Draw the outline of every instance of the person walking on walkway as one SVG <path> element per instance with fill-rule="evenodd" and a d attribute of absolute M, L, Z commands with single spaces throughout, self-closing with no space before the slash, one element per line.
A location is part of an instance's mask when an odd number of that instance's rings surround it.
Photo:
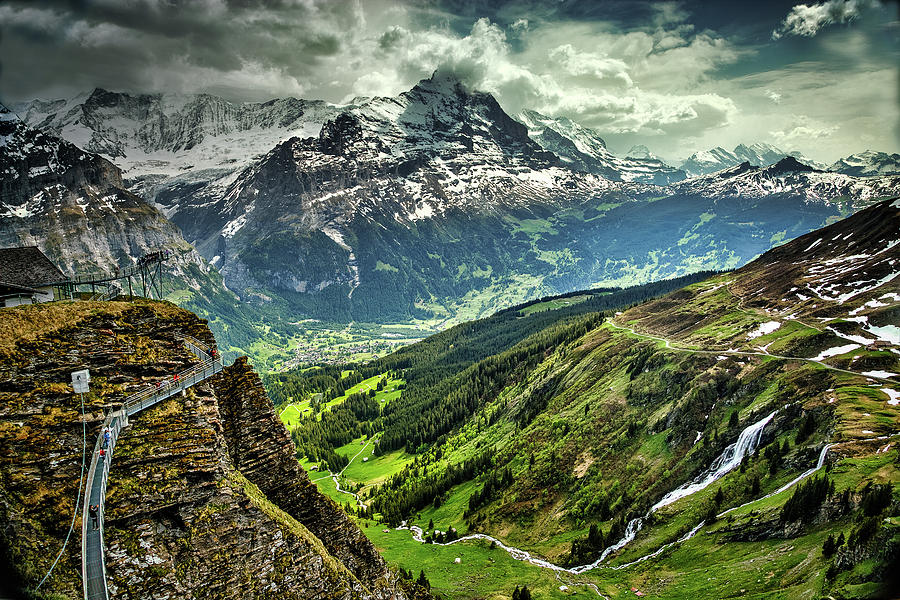
<path fill-rule="evenodd" d="M 105 458 L 106 453 L 105 449 L 101 448 L 99 452 L 99 457 L 100 461 L 103 461 Z"/>
<path fill-rule="evenodd" d="M 103 443 L 102 448 L 104 449 L 108 448 L 110 441 L 111 437 L 111 433 L 108 427 L 104 429 L 103 436 Z"/>
<path fill-rule="evenodd" d="M 99 509 L 98 505 L 94 504 L 95 505 L 90 505 L 89 509 L 89 513 L 92 520 L 93 530 L 99 530 L 99 515 L 98 511 Z"/>

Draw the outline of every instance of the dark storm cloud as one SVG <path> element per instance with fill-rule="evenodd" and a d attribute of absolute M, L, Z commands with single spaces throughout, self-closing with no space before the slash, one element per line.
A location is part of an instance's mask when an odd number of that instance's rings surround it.
<path fill-rule="evenodd" d="M 350 2 L 222 2 L 211 0 L 201 2 L 96 0 L 80 2 L 9 2 L 0 7 L 0 25 L 5 33 L 2 53 L 6 63 L 12 56 L 28 58 L 38 69 L 24 69 L 4 84 L 4 94 L 21 97 L 40 93 L 41 89 L 63 87 L 63 82 L 95 81 L 96 85 L 118 88 L 179 81 L 179 77 L 166 77 L 165 71 L 176 68 L 195 67 L 206 73 L 197 83 L 205 83 L 214 77 L 213 71 L 236 73 L 252 64 L 255 69 L 296 79 L 294 85 L 283 86 L 280 91 L 304 89 L 300 79 L 310 74 L 320 58 L 333 56 L 342 51 L 342 33 L 359 25 L 359 14 Z"/>

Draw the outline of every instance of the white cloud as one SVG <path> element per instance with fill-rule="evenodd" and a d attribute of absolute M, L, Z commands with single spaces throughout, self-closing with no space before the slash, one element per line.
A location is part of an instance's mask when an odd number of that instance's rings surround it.
<path fill-rule="evenodd" d="M 783 130 L 770 131 L 769 135 L 779 143 L 790 144 L 800 141 L 808 141 L 831 137 L 835 132 L 839 130 L 839 126 L 831 125 L 826 124 L 811 118 L 805 115 L 794 115 L 792 124 Z"/>
<path fill-rule="evenodd" d="M 578 23 L 529 24 L 528 34 L 518 39 L 525 45 L 521 52 L 514 52 L 503 29 L 486 19 L 479 19 L 464 37 L 440 27 L 417 31 L 395 24 L 377 39 L 380 68 L 357 73 L 345 100 L 361 95 L 387 95 L 401 91 L 437 70 L 456 74 L 469 88 L 492 92 L 509 113 L 529 108 L 554 116 L 567 116 L 607 134 L 628 132 L 654 137 L 727 125 L 739 111 L 733 99 L 697 88 L 717 67 L 735 61 L 738 53 L 723 39 L 707 32 L 695 34 L 692 27 L 679 23 L 652 31 L 615 32 Z M 680 14 L 671 7 L 659 11 L 668 20 L 680 20 Z"/>
<path fill-rule="evenodd" d="M 794 6 L 779 27 L 772 32 L 772 38 L 777 40 L 786 35 L 795 35 L 809 37 L 815 36 L 819 30 L 828 25 L 849 23 L 857 18 L 862 10 L 877 4 L 877 0 L 828 0 L 824 2 L 811 5 L 801 4 Z"/>
<path fill-rule="evenodd" d="M 773 102 L 777 104 L 781 102 L 782 95 L 778 92 L 770 89 L 766 89 L 765 92 L 766 97 L 770 99 Z"/>

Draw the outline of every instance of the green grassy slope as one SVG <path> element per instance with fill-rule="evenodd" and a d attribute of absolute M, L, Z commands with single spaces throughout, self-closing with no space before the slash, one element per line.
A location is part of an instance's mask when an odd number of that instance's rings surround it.
<path fill-rule="evenodd" d="M 408 382 L 402 395 L 368 424 L 381 439 L 377 451 L 388 458 L 377 472 L 361 467 L 353 481 L 362 491 L 360 519 L 388 523 L 370 527 L 370 536 L 390 559 L 408 568 L 432 568 L 438 590 L 452 598 L 508 598 L 515 585 L 527 582 L 550 598 L 567 594 L 589 583 L 608 598 L 634 596 L 633 590 L 664 598 L 751 598 L 888 597 L 893 573 L 888 564 L 900 551 L 900 404 L 898 345 L 821 354 L 856 337 L 887 332 L 898 301 L 885 280 L 839 301 L 818 299 L 797 305 L 783 299 L 797 284 L 817 285 L 812 273 L 764 262 L 733 273 L 718 275 L 600 320 L 585 310 L 595 298 L 567 304 L 542 298 L 526 318 L 522 306 L 493 320 L 464 325 L 392 354 L 377 365 Z M 404 521 L 462 535 L 479 532 L 568 568 L 591 563 L 621 538 L 636 517 L 644 517 L 642 529 L 598 566 L 583 573 L 557 572 L 520 562 L 507 570 L 508 555 L 482 541 L 422 545 L 408 532 L 391 528 Z M 745 429 L 769 416 L 755 451 L 714 483 L 655 511 L 650 508 L 668 493 L 705 472 Z M 759 269 L 766 269 L 765 284 L 778 291 L 770 302 L 761 293 Z M 830 255 L 812 259 L 810 265 L 841 263 L 833 247 Z M 827 445 L 823 467 L 797 484 L 797 477 L 815 466 Z M 529 319 L 541 318 L 541 329 L 527 330 Z"/>

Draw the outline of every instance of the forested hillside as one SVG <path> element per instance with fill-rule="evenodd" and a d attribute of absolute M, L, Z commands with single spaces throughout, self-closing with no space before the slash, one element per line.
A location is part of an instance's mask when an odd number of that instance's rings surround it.
<path fill-rule="evenodd" d="M 887 598 L 889 563 L 898 553 L 900 458 L 892 437 L 900 434 L 900 363 L 895 316 L 900 298 L 894 290 L 898 206 L 890 200 L 775 250 L 736 272 L 717 275 L 620 312 L 597 313 L 595 301 L 615 307 L 615 293 L 584 294 L 545 300 L 455 328 L 360 369 L 358 377 L 387 376 L 405 380 L 405 390 L 367 421 L 378 405 L 347 405 L 344 441 L 362 435 L 395 464 L 375 481 L 343 475 L 342 484 L 361 491 L 357 514 L 396 526 L 414 523 L 413 540 L 443 544 L 461 540 L 502 542 L 514 558 L 567 574 L 572 583 L 595 585 L 606 594 L 635 578 L 661 597 L 696 597 L 700 581 L 709 582 L 701 595 L 724 597 L 752 591 L 751 597 L 810 596 L 833 591 L 833 596 Z M 295 432 L 316 431 L 327 419 L 302 421 Z M 307 379 L 307 389 L 328 370 L 286 377 Z M 727 578 L 709 579 L 706 567 L 733 574 Z M 756 560 L 765 560 L 766 574 L 758 572 Z"/>
<path fill-rule="evenodd" d="M 495 395 L 506 385 L 521 378 L 542 359 L 546 351 L 582 335 L 602 321 L 601 312 L 620 309 L 706 278 L 710 273 L 700 273 L 684 277 L 625 289 L 605 288 L 544 298 L 509 308 L 487 318 L 462 324 L 366 365 L 326 365 L 265 376 L 265 385 L 276 407 L 318 394 L 317 402 L 327 402 L 340 396 L 364 379 L 383 373 L 402 375 L 405 382 L 403 395 L 381 410 L 361 394 L 352 395 L 339 407 L 327 412 L 312 411 L 292 433 L 302 452 L 311 457 L 330 457 L 333 465 L 337 466 L 332 450 L 363 434 L 382 432 L 376 453 L 402 448 L 413 453 L 421 451 L 459 425 L 489 398 Z"/>

